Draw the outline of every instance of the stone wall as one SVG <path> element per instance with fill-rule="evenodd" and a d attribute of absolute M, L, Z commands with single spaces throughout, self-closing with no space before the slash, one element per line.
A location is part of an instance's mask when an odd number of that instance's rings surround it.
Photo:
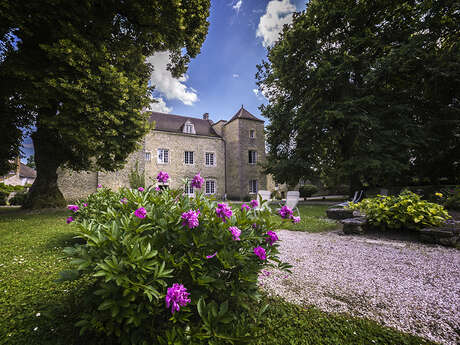
<path fill-rule="evenodd" d="M 236 119 L 226 124 L 223 128 L 223 133 L 227 146 L 227 179 L 228 197 L 236 199 L 241 199 L 248 196 L 253 197 L 256 195 L 249 195 L 249 180 L 254 179 L 258 181 L 258 190 L 265 190 L 267 187 L 266 175 L 262 173 L 261 164 L 265 163 L 265 143 L 264 126 L 263 122 L 245 119 Z M 249 164 L 248 157 L 248 150 L 253 150 L 257 152 L 257 164 Z M 250 138 L 249 133 L 251 129 L 255 130 L 255 138 Z"/>
<path fill-rule="evenodd" d="M 168 173 L 170 177 L 170 182 L 169 184 L 171 188 L 182 188 L 182 179 L 191 178 L 198 173 L 206 180 L 216 180 L 216 197 L 222 197 L 225 193 L 225 152 L 224 141 L 218 137 L 212 137 L 200 136 L 183 133 L 177 133 L 157 131 L 153 131 L 146 136 L 145 141 L 144 150 L 151 152 L 151 160 L 145 162 L 146 184 L 156 184 L 155 178 L 160 171 L 164 171 Z M 169 162 L 165 164 L 158 163 L 157 158 L 157 152 L 158 148 L 169 149 Z M 213 152 L 215 155 L 215 165 L 210 167 L 205 165 L 205 152 Z M 194 152 L 194 163 L 191 165 L 184 163 L 184 151 L 190 151 Z"/>
<path fill-rule="evenodd" d="M 76 172 L 66 169 L 58 169 L 58 186 L 60 190 L 63 194 L 65 199 L 69 202 L 75 201 L 79 199 L 83 198 L 96 191 L 97 186 L 98 182 L 98 177 L 96 172 Z"/>
<path fill-rule="evenodd" d="M 224 139 L 226 143 L 226 169 L 227 191 L 227 196 L 232 199 L 240 199 L 242 194 L 240 183 L 241 167 L 241 152 L 239 148 L 239 120 L 235 120 L 228 123 L 224 126 L 222 131 Z"/>

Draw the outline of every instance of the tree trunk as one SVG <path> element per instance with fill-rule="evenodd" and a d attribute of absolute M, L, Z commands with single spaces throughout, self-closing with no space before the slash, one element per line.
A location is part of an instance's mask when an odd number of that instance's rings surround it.
<path fill-rule="evenodd" d="M 32 134 L 33 143 L 34 145 L 37 176 L 26 198 L 23 208 L 28 209 L 51 208 L 66 207 L 66 202 L 58 187 L 57 180 L 57 170 L 63 161 L 63 156 L 62 145 L 59 141 L 57 132 L 40 126 L 37 122 L 37 131 Z"/>

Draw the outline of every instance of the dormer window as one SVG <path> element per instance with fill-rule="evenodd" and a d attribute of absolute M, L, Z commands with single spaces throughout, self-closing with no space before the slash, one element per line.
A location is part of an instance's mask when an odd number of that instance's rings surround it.
<path fill-rule="evenodd" d="M 195 130 L 193 123 L 190 121 L 188 119 L 184 125 L 183 132 L 186 133 L 190 134 L 194 134 L 196 133 Z"/>

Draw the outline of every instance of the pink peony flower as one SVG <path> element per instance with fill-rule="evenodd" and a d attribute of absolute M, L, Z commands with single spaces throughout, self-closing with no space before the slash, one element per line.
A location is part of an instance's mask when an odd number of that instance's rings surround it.
<path fill-rule="evenodd" d="M 155 191 L 160 191 L 161 189 L 157 186 L 156 188 L 155 186 Z"/>
<path fill-rule="evenodd" d="M 300 222 L 301 220 L 301 218 L 299 217 L 293 216 L 292 219 L 293 223 L 295 224 Z"/>
<path fill-rule="evenodd" d="M 171 287 L 167 289 L 167 293 L 165 299 L 167 309 L 171 306 L 171 313 L 173 314 L 181 309 L 179 308 L 185 306 L 192 301 L 187 297 L 191 294 L 187 292 L 185 287 L 181 284 L 174 283 Z"/>
<path fill-rule="evenodd" d="M 241 206 L 241 211 L 248 210 L 246 211 L 250 210 L 250 208 L 247 204 L 243 203 Z"/>
<path fill-rule="evenodd" d="M 251 200 L 250 203 L 251 208 L 254 208 L 258 206 L 259 205 L 257 200 Z"/>
<path fill-rule="evenodd" d="M 144 188 L 142 187 L 140 187 L 139 186 L 138 191 L 143 192 L 144 190 Z"/>
<path fill-rule="evenodd" d="M 257 255 L 258 256 L 260 260 L 266 260 L 266 253 L 265 249 L 259 246 L 257 247 L 255 247 L 254 250 L 255 255 Z"/>
<path fill-rule="evenodd" d="M 68 205 L 68 206 L 67 208 L 72 211 L 75 212 L 77 212 L 79 210 L 79 206 L 77 205 Z"/>
<path fill-rule="evenodd" d="M 286 206 L 283 206 L 279 211 L 280 216 L 285 219 L 290 219 L 293 215 L 293 210 Z"/>
<path fill-rule="evenodd" d="M 86 207 L 88 206 L 87 203 L 84 203 L 83 206 Z"/>
<path fill-rule="evenodd" d="M 217 252 L 216 252 L 212 254 L 205 257 L 208 259 L 214 258 L 217 254 Z"/>
<path fill-rule="evenodd" d="M 166 183 L 168 181 L 169 177 L 168 173 L 160 171 L 158 175 L 157 174 L 157 178 L 158 182 L 162 183 Z"/>
<path fill-rule="evenodd" d="M 145 218 L 147 213 L 144 207 L 140 207 L 142 208 L 138 208 L 134 213 L 135 216 L 141 219 Z"/>
<path fill-rule="evenodd" d="M 198 188 L 198 189 L 202 188 L 203 182 L 204 184 L 204 180 L 200 175 L 200 173 L 196 174 L 192 180 L 191 185 L 194 188 Z"/>
<path fill-rule="evenodd" d="M 74 221 L 73 217 L 69 216 L 71 217 L 69 217 L 66 219 L 66 223 L 68 224 Z"/>
<path fill-rule="evenodd" d="M 226 219 L 231 217 L 232 216 L 232 212 L 231 208 L 227 205 L 223 203 L 218 205 L 216 209 L 216 213 L 218 217 L 222 218 L 223 221 L 226 222 Z"/>
<path fill-rule="evenodd" d="M 98 183 L 97 188 L 102 188 L 102 186 L 103 185 L 99 184 Z"/>
<path fill-rule="evenodd" d="M 273 243 L 274 243 L 279 240 L 279 239 L 276 233 L 272 231 L 269 231 L 265 234 L 269 237 L 266 238 L 266 241 L 270 244 L 268 245 L 273 245 Z"/>
<path fill-rule="evenodd" d="M 181 216 L 182 220 L 183 218 L 182 226 L 187 226 L 191 229 L 197 227 L 199 224 L 198 215 L 199 217 L 200 212 L 198 209 L 196 212 L 192 210 L 187 211 L 189 212 L 184 212 Z"/>
<path fill-rule="evenodd" d="M 239 237 L 241 233 L 241 230 L 234 226 L 229 227 L 228 229 L 231 233 L 233 237 L 233 240 L 238 241 L 240 241 L 240 239 Z"/>

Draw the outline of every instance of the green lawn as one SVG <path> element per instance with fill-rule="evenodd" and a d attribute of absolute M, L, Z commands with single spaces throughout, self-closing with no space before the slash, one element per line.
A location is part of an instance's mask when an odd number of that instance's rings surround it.
<path fill-rule="evenodd" d="M 112 343 L 87 335 L 79 338 L 78 331 L 73 326 L 81 312 L 79 302 L 81 296 L 87 293 L 88 281 L 82 280 L 76 282 L 56 283 L 59 271 L 69 267 L 69 262 L 62 257 L 62 249 L 73 241 L 73 226 L 65 224 L 66 212 L 62 211 L 31 214 L 26 214 L 18 210 L 12 211 L 0 207 L 0 344 L 24 345 L 43 344 L 57 345 L 96 344 Z M 321 312 L 314 308 L 303 308 L 281 301 L 266 298 L 270 305 L 262 322 L 265 326 L 258 340 L 253 344 L 268 345 L 301 344 L 429 344 L 424 340 L 382 327 L 371 321 L 354 318 L 344 315 L 334 315 Z M 310 209 L 302 207 L 301 211 L 313 218 L 315 214 L 322 214 L 319 208 Z M 307 230 L 316 228 L 304 220 Z"/>
<path fill-rule="evenodd" d="M 301 219 L 299 223 L 295 224 L 291 224 L 285 228 L 289 230 L 300 231 L 304 231 L 312 233 L 336 229 L 340 227 L 336 221 L 332 220 L 326 218 L 326 209 L 330 206 L 324 205 L 299 205 L 298 207 Z M 298 213 L 295 210 L 294 215 L 298 217 Z"/>

